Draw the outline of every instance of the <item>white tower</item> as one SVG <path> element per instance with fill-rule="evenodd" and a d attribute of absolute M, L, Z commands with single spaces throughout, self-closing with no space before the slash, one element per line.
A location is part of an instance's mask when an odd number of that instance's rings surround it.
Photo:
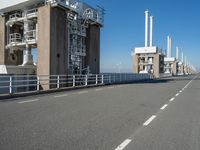
<path fill-rule="evenodd" d="M 148 47 L 148 31 L 149 17 L 149 12 L 147 9 L 145 12 L 145 47 Z"/>
<path fill-rule="evenodd" d="M 180 48 L 176 47 L 176 56 L 177 62 L 179 59 L 179 49 Z"/>
<path fill-rule="evenodd" d="M 167 58 L 171 58 L 172 56 L 172 41 L 170 36 L 168 36 L 167 39 Z"/>
<path fill-rule="evenodd" d="M 153 25 L 154 17 L 152 16 L 150 16 L 150 47 L 154 46 L 153 45 Z"/>

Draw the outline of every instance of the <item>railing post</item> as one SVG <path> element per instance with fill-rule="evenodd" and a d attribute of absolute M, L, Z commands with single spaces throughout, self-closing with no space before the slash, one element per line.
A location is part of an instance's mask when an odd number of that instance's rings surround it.
<path fill-rule="evenodd" d="M 96 75 L 96 86 L 98 83 L 98 75 Z"/>
<path fill-rule="evenodd" d="M 38 75 L 37 77 L 37 91 L 41 90 L 40 89 L 40 79 Z"/>
<path fill-rule="evenodd" d="M 57 89 L 61 88 L 60 87 L 60 76 L 58 74 L 57 79 Z"/>
<path fill-rule="evenodd" d="M 13 94 L 13 86 L 12 88 L 13 84 L 13 78 L 14 77 L 10 76 L 9 85 L 9 94 Z"/>
<path fill-rule="evenodd" d="M 111 75 L 109 75 L 109 84 L 111 84 Z"/>
<path fill-rule="evenodd" d="M 102 84 L 104 84 L 104 75 L 102 75 Z"/>
<path fill-rule="evenodd" d="M 73 75 L 73 80 L 72 78 L 73 82 L 73 87 L 77 86 L 76 85 L 75 79 L 75 75 Z"/>
<path fill-rule="evenodd" d="M 85 86 L 89 85 L 88 84 L 88 75 L 85 75 Z"/>

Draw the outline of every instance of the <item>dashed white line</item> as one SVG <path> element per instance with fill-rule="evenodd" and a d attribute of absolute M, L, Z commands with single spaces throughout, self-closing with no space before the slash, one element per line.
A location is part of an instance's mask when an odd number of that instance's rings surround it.
<path fill-rule="evenodd" d="M 78 94 L 84 94 L 89 92 L 87 91 L 80 91 L 82 92 L 78 92 Z"/>
<path fill-rule="evenodd" d="M 23 101 L 17 102 L 20 104 L 26 103 L 39 101 L 39 99 L 34 99 L 32 100 Z"/>
<path fill-rule="evenodd" d="M 151 116 L 143 125 L 143 126 L 147 126 L 157 117 L 155 115 Z"/>
<path fill-rule="evenodd" d="M 174 96 L 179 96 L 179 93 L 178 93 Z"/>
<path fill-rule="evenodd" d="M 174 101 L 176 99 L 174 97 L 170 99 L 170 102 Z"/>
<path fill-rule="evenodd" d="M 163 110 L 169 105 L 167 104 L 166 104 L 159 109 Z"/>
<path fill-rule="evenodd" d="M 55 98 L 59 98 L 69 96 L 66 94 L 62 94 L 64 95 L 59 95 L 53 97 Z"/>
<path fill-rule="evenodd" d="M 99 89 L 95 89 L 95 91 L 102 91 L 104 89 L 100 88 Z"/>
<path fill-rule="evenodd" d="M 184 91 L 180 90 L 179 93 L 182 93 Z"/>
<path fill-rule="evenodd" d="M 122 150 L 133 140 L 129 139 L 127 139 L 119 145 L 115 150 Z"/>

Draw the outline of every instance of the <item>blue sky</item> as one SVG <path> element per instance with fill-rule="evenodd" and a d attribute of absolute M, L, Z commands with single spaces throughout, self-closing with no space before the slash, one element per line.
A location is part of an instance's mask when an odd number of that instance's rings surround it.
<path fill-rule="evenodd" d="M 167 40 L 167 35 L 171 35 L 172 39 L 173 47 L 173 53 L 175 57 L 175 49 L 177 45 L 190 60 L 192 64 L 193 64 L 200 69 L 200 10 L 199 8 L 200 4 L 200 0 L 84 0 L 92 5 L 100 5 L 104 7 L 106 11 L 105 18 L 105 24 L 103 29 L 102 27 L 101 38 L 101 72 L 118 72 L 118 65 L 121 61 L 121 72 L 132 72 L 132 63 L 131 50 L 135 47 L 144 46 L 144 12 L 147 8 L 154 17 L 154 45 L 158 46 L 166 50 Z"/>

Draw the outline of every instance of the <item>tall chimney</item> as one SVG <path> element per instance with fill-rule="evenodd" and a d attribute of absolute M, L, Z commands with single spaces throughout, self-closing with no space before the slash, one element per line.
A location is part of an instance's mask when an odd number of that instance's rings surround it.
<path fill-rule="evenodd" d="M 182 51 L 182 63 L 184 63 L 184 55 Z"/>
<path fill-rule="evenodd" d="M 172 56 L 172 40 L 170 36 L 170 44 L 169 55 L 170 59 Z"/>
<path fill-rule="evenodd" d="M 150 16 L 150 47 L 154 46 L 153 45 L 153 23 L 154 17 L 152 16 Z"/>
<path fill-rule="evenodd" d="M 149 12 L 147 9 L 145 12 L 145 47 L 148 47 L 148 31 L 149 17 Z"/>
<path fill-rule="evenodd" d="M 176 47 L 176 59 L 179 60 L 179 49 L 180 48 Z"/>
<path fill-rule="evenodd" d="M 187 57 L 185 55 L 185 66 L 187 66 Z"/>
<path fill-rule="evenodd" d="M 168 36 L 167 39 L 167 58 L 171 57 L 170 56 L 170 36 Z"/>

